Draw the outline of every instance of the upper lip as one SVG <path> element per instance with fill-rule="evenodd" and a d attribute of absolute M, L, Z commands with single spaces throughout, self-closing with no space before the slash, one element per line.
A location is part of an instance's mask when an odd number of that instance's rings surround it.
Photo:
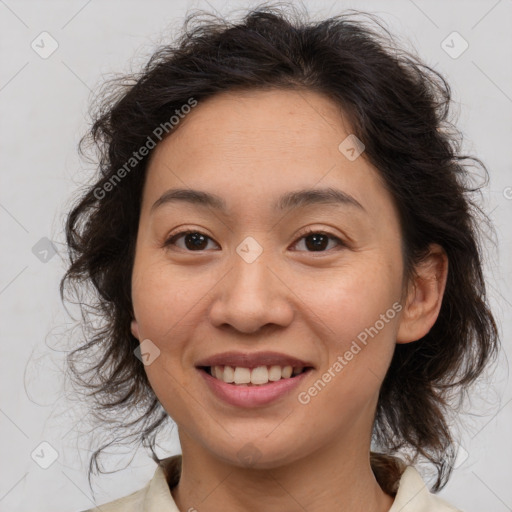
<path fill-rule="evenodd" d="M 217 354 L 201 360 L 196 365 L 196 367 L 226 366 L 237 367 L 253 368 L 261 366 L 270 366 L 274 365 L 281 366 L 304 367 L 312 367 L 312 364 L 289 355 L 269 351 L 253 353 L 245 353 L 232 351 Z"/>

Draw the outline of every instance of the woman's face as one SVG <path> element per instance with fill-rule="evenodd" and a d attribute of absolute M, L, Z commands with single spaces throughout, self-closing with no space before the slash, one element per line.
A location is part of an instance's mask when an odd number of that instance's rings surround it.
<path fill-rule="evenodd" d="M 198 104 L 167 139 L 158 144 L 150 161 L 143 197 L 132 282 L 135 319 L 131 330 L 142 343 L 148 378 L 160 402 L 179 427 L 181 441 L 230 464 L 275 467 L 344 443 L 349 450 L 368 445 L 379 390 L 392 356 L 400 325 L 403 264 L 398 214 L 376 171 L 348 138 L 351 129 L 338 108 L 329 99 L 312 92 L 275 90 L 222 94 Z M 212 201 L 195 201 L 192 191 L 216 197 Z M 286 378 L 290 372 L 289 365 L 297 375 Z"/>

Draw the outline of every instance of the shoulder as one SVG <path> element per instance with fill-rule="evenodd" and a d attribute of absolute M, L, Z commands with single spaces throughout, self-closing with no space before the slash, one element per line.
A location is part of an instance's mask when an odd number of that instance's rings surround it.
<path fill-rule="evenodd" d="M 106 512 L 144 512 L 144 503 L 149 483 L 145 487 L 131 494 L 111 502 L 89 509 L 83 512 L 99 512 L 97 511 Z"/>
<path fill-rule="evenodd" d="M 145 487 L 128 495 L 105 504 L 99 505 L 83 512 L 179 512 L 170 491 L 169 485 L 173 486 L 179 474 L 181 462 L 181 456 L 174 456 L 162 461 L 164 464 L 157 467 L 151 480 L 147 483 Z"/>
<path fill-rule="evenodd" d="M 389 512 L 461 512 L 461 511 L 429 491 L 418 471 L 412 466 L 408 466 L 404 471 L 400 479 L 394 502 Z"/>

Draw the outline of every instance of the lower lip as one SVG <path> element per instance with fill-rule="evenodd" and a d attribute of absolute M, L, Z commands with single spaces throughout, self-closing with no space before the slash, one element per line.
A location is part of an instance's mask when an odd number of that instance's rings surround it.
<path fill-rule="evenodd" d="M 197 369 L 205 380 L 209 388 L 217 397 L 234 406 L 248 408 L 263 406 L 275 401 L 295 389 L 304 379 L 311 370 L 311 368 L 294 377 L 281 380 L 262 385 L 254 385 L 248 386 L 229 384 L 213 377 L 203 369 Z"/>

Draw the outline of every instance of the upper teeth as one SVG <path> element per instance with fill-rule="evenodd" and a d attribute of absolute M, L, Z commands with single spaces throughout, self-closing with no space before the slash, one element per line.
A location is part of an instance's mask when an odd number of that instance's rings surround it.
<path fill-rule="evenodd" d="M 211 367 L 211 372 L 212 376 L 227 383 L 242 384 L 248 384 L 259 385 L 266 384 L 270 381 L 277 381 L 283 378 L 289 378 L 293 375 L 297 375 L 303 371 L 303 367 L 282 366 L 274 365 L 272 366 L 261 366 L 251 369 L 243 367 L 219 366 L 215 366 Z"/>

